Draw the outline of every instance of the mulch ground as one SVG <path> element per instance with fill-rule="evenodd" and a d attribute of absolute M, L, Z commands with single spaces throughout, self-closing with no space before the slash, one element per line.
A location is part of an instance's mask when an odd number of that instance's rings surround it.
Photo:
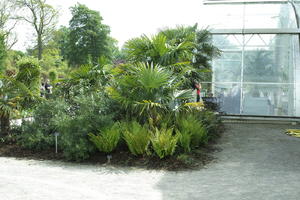
<path fill-rule="evenodd" d="M 219 151 L 215 144 L 218 143 L 218 139 L 188 154 L 184 154 L 183 156 L 174 155 L 174 156 L 162 159 L 153 156 L 137 157 L 133 155 L 127 151 L 119 151 L 111 154 L 112 158 L 109 164 L 113 166 L 130 167 L 136 167 L 150 169 L 154 169 L 175 171 L 191 169 L 198 169 L 203 167 L 209 163 L 214 160 L 213 152 Z M 7 157 L 22 158 L 40 160 L 50 160 L 65 161 L 63 154 L 59 151 L 56 155 L 54 150 L 35 151 L 22 148 L 16 144 L 6 144 L 0 143 L 0 157 Z M 106 154 L 99 152 L 97 152 L 92 155 L 86 160 L 79 163 L 88 164 L 107 165 L 108 158 Z"/>

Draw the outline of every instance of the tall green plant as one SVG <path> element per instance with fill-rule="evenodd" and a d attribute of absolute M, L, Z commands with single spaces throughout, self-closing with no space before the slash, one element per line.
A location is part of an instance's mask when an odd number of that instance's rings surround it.
<path fill-rule="evenodd" d="M 27 108 L 31 108 L 40 98 L 39 84 L 40 76 L 40 68 L 37 61 L 33 59 L 29 58 L 25 58 L 18 62 L 19 71 L 17 75 L 5 76 L 0 76 L 1 80 L 0 93 L 0 112 L 1 130 L 1 134 L 5 135 L 9 133 L 10 129 L 10 117 L 13 113 Z"/>
<path fill-rule="evenodd" d="M 142 122 L 147 122 L 150 117 L 155 126 L 166 112 L 175 109 L 177 105 L 173 102 L 183 102 L 188 101 L 191 97 L 191 91 L 179 90 L 181 83 L 178 77 L 174 76 L 169 70 L 163 68 L 159 65 L 156 65 L 144 63 L 139 63 L 131 65 L 125 65 L 119 66 L 116 76 L 114 85 L 108 89 L 111 97 L 121 103 L 129 113 L 129 115 L 137 115 Z"/>
<path fill-rule="evenodd" d="M 192 136 L 188 131 L 184 131 L 180 132 L 179 130 L 176 130 L 176 132 L 179 136 L 179 146 L 181 146 L 183 148 L 184 152 L 188 153 L 189 152 L 191 151 L 191 144 Z"/>
<path fill-rule="evenodd" d="M 81 65 L 92 63 L 95 64 L 97 63 L 100 56 L 109 56 L 110 51 L 108 47 L 109 37 L 108 37 L 110 30 L 108 26 L 102 23 L 102 19 L 103 20 L 98 11 L 92 10 L 82 4 L 77 4 L 71 8 L 72 18 L 69 23 L 70 25 L 69 29 L 67 58 L 68 58 L 70 64 L 77 67 Z"/>
<path fill-rule="evenodd" d="M 189 137 L 187 135 L 190 135 L 190 142 L 191 148 L 195 148 L 201 146 L 199 145 L 207 143 L 208 139 L 207 131 L 205 126 L 203 124 L 196 116 L 191 113 L 185 113 L 178 117 L 176 121 L 176 125 L 178 129 L 182 134 L 185 139 L 183 140 L 188 140 L 185 138 Z M 186 145 L 186 141 L 182 141 L 181 144 L 185 149 L 187 149 Z"/>
<path fill-rule="evenodd" d="M 149 129 L 147 125 L 141 126 L 138 122 L 134 121 L 130 122 L 124 122 L 121 124 L 123 128 L 123 137 L 129 149 L 132 154 L 137 156 L 140 155 L 144 155 L 149 153 L 148 146 L 149 148 L 150 140 L 150 136 Z"/>
<path fill-rule="evenodd" d="M 118 122 L 112 126 L 108 128 L 103 129 L 98 135 L 95 135 L 91 133 L 88 134 L 90 138 L 90 139 L 98 149 L 98 150 L 102 152 L 109 153 L 113 151 L 117 146 L 118 143 L 120 139 L 120 133 L 121 135 L 120 126 Z"/>
<path fill-rule="evenodd" d="M 165 128 L 157 129 L 156 127 L 155 133 L 154 131 L 152 138 L 151 136 L 151 141 L 153 149 L 155 152 L 159 157 L 161 159 L 165 157 L 173 155 L 175 151 L 179 137 L 179 134 L 173 135 L 173 128 Z"/>
<path fill-rule="evenodd" d="M 174 73 L 181 76 L 181 78 L 184 83 L 184 89 L 190 88 L 191 84 L 203 80 L 209 81 L 211 71 L 211 67 L 210 63 L 211 59 L 220 55 L 220 51 L 216 47 L 212 45 L 211 35 L 208 30 L 197 30 L 197 25 L 186 27 L 180 26 L 173 29 L 166 29 L 161 31 L 156 35 L 151 38 L 144 35 L 140 37 L 129 40 L 125 45 L 125 53 L 127 53 L 128 60 L 135 63 L 138 62 L 145 62 L 158 64 L 169 69 Z"/>

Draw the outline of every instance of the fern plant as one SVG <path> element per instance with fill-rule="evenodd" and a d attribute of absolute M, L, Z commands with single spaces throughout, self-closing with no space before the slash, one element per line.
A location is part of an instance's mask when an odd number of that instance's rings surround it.
<path fill-rule="evenodd" d="M 113 151 L 116 147 L 120 139 L 120 126 L 118 122 L 111 127 L 103 130 L 100 135 L 95 135 L 91 133 L 88 134 L 90 138 L 90 139 L 98 149 L 98 150 L 102 152 L 109 153 Z"/>
<path fill-rule="evenodd" d="M 144 155 L 149 153 L 148 149 L 150 142 L 150 134 L 148 130 L 148 126 L 147 125 L 141 126 L 138 122 L 134 121 L 125 123 L 127 122 L 122 123 L 123 127 L 123 137 L 131 153 L 136 156 L 139 155 Z"/>
<path fill-rule="evenodd" d="M 203 144 L 207 143 L 208 139 L 207 131 L 201 120 L 197 119 L 194 115 L 190 113 L 187 113 L 182 116 L 178 117 L 176 124 L 177 127 L 180 132 L 184 135 L 185 139 L 182 139 L 183 144 L 180 141 L 180 145 L 186 150 L 189 148 L 182 146 L 187 144 L 184 144 L 188 141 L 183 141 L 184 140 L 188 140 L 188 136 L 186 135 L 190 135 L 190 144 L 191 148 L 196 148 Z"/>
<path fill-rule="evenodd" d="M 179 137 L 179 134 L 173 135 L 173 128 L 166 128 L 164 127 L 160 129 L 156 129 L 152 137 L 151 136 L 151 141 L 153 149 L 160 159 L 163 159 L 164 157 L 173 155 L 175 151 Z"/>
<path fill-rule="evenodd" d="M 177 129 L 176 132 L 179 136 L 179 142 L 178 140 L 179 146 L 181 146 L 182 147 L 184 152 L 187 153 L 191 151 L 191 142 L 192 138 L 190 133 L 186 131 L 182 131 L 182 132 Z"/>

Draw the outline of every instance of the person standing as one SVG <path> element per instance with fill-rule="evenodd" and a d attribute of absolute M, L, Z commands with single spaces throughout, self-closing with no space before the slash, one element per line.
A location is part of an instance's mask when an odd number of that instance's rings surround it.
<path fill-rule="evenodd" d="M 47 80 L 45 84 L 46 97 L 49 97 L 50 94 L 52 94 L 52 87 L 49 82 L 49 80 Z"/>
<path fill-rule="evenodd" d="M 201 101 L 200 100 L 201 88 L 201 84 L 200 83 L 196 83 L 195 85 L 197 98 L 196 101 L 197 102 Z"/>
<path fill-rule="evenodd" d="M 45 86 L 44 82 L 42 82 L 40 88 L 40 95 L 41 97 L 45 97 Z"/>

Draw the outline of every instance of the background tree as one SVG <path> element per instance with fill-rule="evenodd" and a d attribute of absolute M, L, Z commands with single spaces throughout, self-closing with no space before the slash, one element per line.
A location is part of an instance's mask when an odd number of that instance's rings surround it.
<path fill-rule="evenodd" d="M 36 35 L 37 49 L 38 50 L 37 54 L 38 59 L 41 60 L 42 58 L 43 47 L 44 43 L 48 40 L 49 35 L 53 32 L 57 21 L 58 12 L 51 5 L 47 4 L 46 5 L 46 0 L 17 0 L 18 5 L 21 7 L 23 12 L 29 14 L 26 14 L 20 17 L 22 19 L 28 23 L 33 26 Z"/>
<path fill-rule="evenodd" d="M 2 32 L 2 35 L 0 32 L 0 74 L 4 72 L 5 68 L 4 63 L 5 63 L 5 59 L 7 54 L 5 43 L 5 36 Z"/>
<path fill-rule="evenodd" d="M 78 4 L 71 8 L 72 18 L 69 23 L 70 26 L 68 52 L 68 59 L 69 63 L 73 66 L 79 66 L 90 62 L 97 63 L 100 56 L 109 56 L 108 43 L 108 35 L 110 31 L 108 26 L 101 23 L 102 22 L 102 18 L 98 12 L 90 9 L 84 5 Z"/>
<path fill-rule="evenodd" d="M 17 8 L 15 4 L 15 0 L 8 0 L 10 1 L 4 0 L 0 0 L 0 30 L 4 33 L 5 39 L 5 43 L 6 47 L 8 50 L 12 48 L 17 42 L 17 36 L 15 32 L 13 32 L 13 30 L 16 26 L 18 22 L 18 18 L 16 14 L 17 10 Z"/>

